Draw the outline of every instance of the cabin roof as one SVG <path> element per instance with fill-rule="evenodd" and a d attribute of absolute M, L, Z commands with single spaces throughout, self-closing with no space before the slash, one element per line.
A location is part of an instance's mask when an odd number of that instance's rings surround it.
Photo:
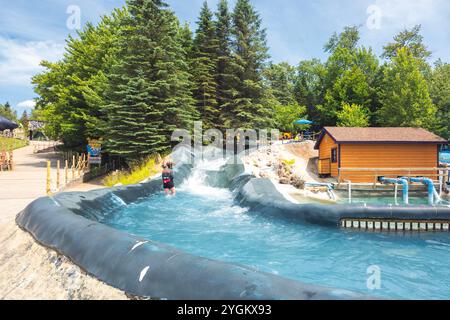
<path fill-rule="evenodd" d="M 319 149 L 320 144 L 326 132 L 336 143 L 359 144 L 366 143 L 381 144 L 385 143 L 390 144 L 394 143 L 403 144 L 419 143 L 422 144 L 447 144 L 448 141 L 422 128 L 402 127 L 370 127 L 366 128 L 352 127 L 325 127 L 322 131 L 315 146 L 315 149 Z"/>

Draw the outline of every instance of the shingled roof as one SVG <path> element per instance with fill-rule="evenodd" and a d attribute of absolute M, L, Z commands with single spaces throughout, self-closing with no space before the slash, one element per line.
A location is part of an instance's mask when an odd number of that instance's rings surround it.
<path fill-rule="evenodd" d="M 422 128 L 402 127 L 384 127 L 378 128 L 372 127 L 368 128 L 348 127 L 325 127 L 322 132 L 314 148 L 318 149 L 321 141 L 326 132 L 328 133 L 336 143 L 372 143 L 376 144 L 389 143 L 396 143 L 403 144 L 416 143 L 439 144 L 447 144 L 448 141 Z"/>

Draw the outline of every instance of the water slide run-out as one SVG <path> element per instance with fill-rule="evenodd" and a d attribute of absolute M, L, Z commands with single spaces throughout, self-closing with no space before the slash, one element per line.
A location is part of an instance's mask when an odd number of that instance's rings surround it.
<path fill-rule="evenodd" d="M 188 149 L 179 149 L 174 153 L 176 185 L 181 186 L 177 197 L 168 199 L 161 197 L 161 181 L 157 179 L 138 185 L 99 190 L 83 193 L 63 193 L 51 198 L 40 198 L 27 207 L 17 218 L 18 225 L 30 233 L 41 243 L 67 256 L 78 265 L 104 282 L 134 295 L 172 299 L 367 299 L 368 295 L 306 283 L 267 272 L 226 261 L 227 255 L 216 259 L 203 258 L 203 250 L 196 255 L 179 250 L 163 243 L 178 243 L 161 226 L 167 223 L 152 223 L 173 217 L 168 212 L 178 217 L 166 222 L 176 228 L 180 218 L 183 226 L 189 225 L 195 234 L 204 234 L 218 226 L 228 227 L 230 219 L 222 219 L 216 224 L 204 225 L 228 212 L 240 216 L 243 209 L 253 212 L 254 216 L 275 221 L 288 221 L 290 226 L 306 224 L 322 226 L 338 230 L 343 219 L 384 219 L 420 219 L 424 217 L 450 220 L 450 207 L 407 207 L 306 204 L 299 204 L 288 201 L 268 179 L 256 178 L 247 172 L 239 157 L 223 159 L 214 150 L 207 154 L 206 160 L 200 160 Z M 225 235 L 245 227 L 248 221 L 243 221 L 222 232 L 225 241 L 233 241 Z M 241 251 L 253 237 L 244 233 Z M 210 204 L 222 206 L 222 211 L 213 210 Z M 147 225 L 151 232 L 139 235 Z M 200 214 L 209 211 L 208 220 Z M 152 235 L 164 241 L 153 242 Z M 249 230 L 256 230 L 250 222 Z M 130 230 L 134 220 L 136 228 Z M 190 162 L 194 155 L 195 163 Z M 269 232 L 266 239 L 274 233 Z M 195 193 L 202 194 L 197 198 Z"/>

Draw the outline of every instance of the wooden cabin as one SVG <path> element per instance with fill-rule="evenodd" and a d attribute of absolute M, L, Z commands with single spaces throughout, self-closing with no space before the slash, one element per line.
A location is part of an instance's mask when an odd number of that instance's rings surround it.
<path fill-rule="evenodd" d="M 385 128 L 324 127 L 318 139 L 314 149 L 319 150 L 318 175 L 336 178 L 338 182 L 367 183 L 376 183 L 381 176 L 393 178 L 404 176 L 427 176 L 437 181 L 439 161 L 439 150 L 441 145 L 448 144 L 446 140 L 424 129 L 418 128 Z"/>

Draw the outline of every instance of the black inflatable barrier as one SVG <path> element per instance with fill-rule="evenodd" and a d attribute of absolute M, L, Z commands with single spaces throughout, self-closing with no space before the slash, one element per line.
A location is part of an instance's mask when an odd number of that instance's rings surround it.
<path fill-rule="evenodd" d="M 63 254 L 88 273 L 110 285 L 137 296 L 165 299 L 365 299 L 371 297 L 350 291 L 330 288 L 307 284 L 251 269 L 249 267 L 207 259 L 185 253 L 169 246 L 134 236 L 99 223 L 103 217 L 122 206 L 162 191 L 159 178 L 137 185 L 105 189 L 83 193 L 64 193 L 51 197 L 40 198 L 32 203 L 16 217 L 17 224 L 32 235 L 38 242 Z M 294 204 L 286 200 L 269 180 L 256 178 L 244 173 L 244 166 L 240 162 L 228 164 L 218 171 L 208 171 L 208 180 L 211 185 L 221 187 L 229 187 L 239 204 L 266 216 L 336 227 L 342 218 L 426 219 L 450 219 L 450 208 L 421 206 L 391 207 L 311 204 L 307 205 Z M 175 170 L 176 183 L 179 184 L 190 175 L 192 165 L 178 165 Z"/>
<path fill-rule="evenodd" d="M 436 221 L 450 221 L 450 207 L 446 206 L 431 206 L 421 205 L 417 206 L 411 205 L 406 206 L 370 205 L 365 206 L 361 205 L 333 205 L 311 204 L 297 204 L 287 201 L 283 196 L 269 180 L 265 179 L 249 178 L 249 181 L 242 187 L 237 189 L 237 193 L 236 198 L 241 205 L 247 207 L 261 214 L 286 219 L 293 221 L 300 221 L 327 226 L 338 227 L 341 220 L 346 218 L 357 219 L 411 220 Z"/>

